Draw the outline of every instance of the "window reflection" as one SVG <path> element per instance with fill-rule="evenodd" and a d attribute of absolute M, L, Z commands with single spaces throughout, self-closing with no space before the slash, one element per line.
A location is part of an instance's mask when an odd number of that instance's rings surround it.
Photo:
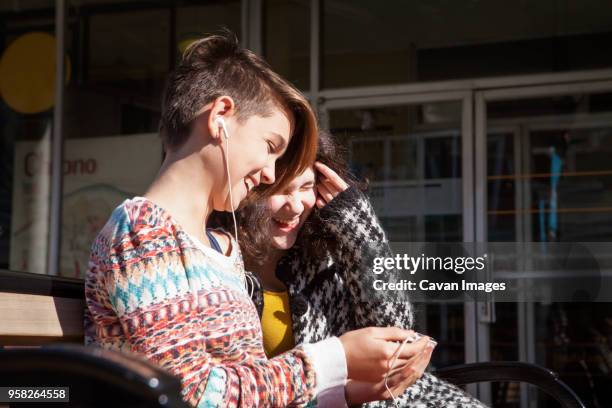
<path fill-rule="evenodd" d="M 311 22 L 310 15 L 310 0 L 264 0 L 264 17 L 263 44 L 264 56 L 276 72 L 291 81 L 295 86 L 304 91 L 308 91 L 310 87 L 310 26 Z"/>
<path fill-rule="evenodd" d="M 366 0 L 323 0 L 322 5 L 322 78 L 324 88 L 350 87 L 480 77 L 486 77 L 605 68 L 612 66 L 612 3 L 604 0 L 547 0 L 523 3 L 519 8 L 515 3 L 504 1 L 445 2 L 388 0 L 383 2 L 374 2 Z"/>
<path fill-rule="evenodd" d="M 42 273 L 46 271 L 48 235 L 48 199 L 50 191 L 50 145 L 53 117 L 55 69 L 54 1 L 22 1 L 18 10 L 5 2 L 0 5 L 3 27 L 0 54 L 0 261 L 0 268 L 8 268 L 18 271 Z"/>
<path fill-rule="evenodd" d="M 577 94 L 490 102 L 487 106 L 488 126 L 488 174 L 488 236 L 491 241 L 557 242 L 610 242 L 612 238 L 612 166 L 609 159 L 612 153 L 612 101 L 610 92 L 593 94 Z M 496 305 L 498 321 L 491 326 L 491 352 L 497 359 L 511 360 L 519 357 L 518 343 L 507 341 L 521 324 L 534 334 L 535 344 L 527 343 L 538 363 L 557 372 L 590 406 L 606 406 L 610 404 L 608 388 L 612 382 L 610 361 L 612 306 L 608 303 L 498 304 Z M 500 404 L 513 401 L 500 385 L 495 385 Z M 539 406 L 549 406 L 550 402 L 544 395 L 538 395 Z M 604 261 L 610 254 L 597 254 Z"/>
<path fill-rule="evenodd" d="M 78 18 L 70 37 L 69 52 L 79 58 L 74 73 L 79 80 L 70 82 L 65 93 L 64 147 L 65 163 L 63 185 L 62 240 L 59 270 L 64 277 L 83 277 L 86 269 L 91 243 L 114 208 L 126 198 L 142 194 L 159 169 L 163 154 L 158 134 L 158 127 L 163 88 L 168 74 L 184 50 L 191 42 L 208 34 L 217 32 L 224 26 L 240 37 L 241 8 L 240 1 L 214 2 L 201 4 L 176 2 L 166 2 L 88 1 L 70 5 L 69 12 Z"/>
<path fill-rule="evenodd" d="M 463 237 L 461 177 L 461 102 L 437 102 L 428 104 L 342 109 L 335 109 L 330 112 L 330 124 L 332 132 L 346 147 L 351 167 L 356 176 L 369 182 L 368 192 L 389 240 L 396 242 L 460 242 Z M 446 366 L 465 362 L 464 323 L 463 304 L 417 304 L 417 329 L 434 337 L 442 344 L 440 353 L 434 353 L 432 366 Z"/>

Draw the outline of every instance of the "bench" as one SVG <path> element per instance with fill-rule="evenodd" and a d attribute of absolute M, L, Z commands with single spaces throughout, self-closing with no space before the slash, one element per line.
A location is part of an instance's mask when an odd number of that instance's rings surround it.
<path fill-rule="evenodd" d="M 186 407 L 179 397 L 180 384 L 178 380 L 162 370 L 139 358 L 110 351 L 83 346 L 83 281 L 74 279 L 58 278 L 41 275 L 0 271 L 0 347 L 4 347 L 0 352 L 0 386 L 17 385 L 21 386 L 46 384 L 51 385 L 49 378 L 53 378 L 54 384 L 70 386 L 72 400 L 78 401 L 84 406 L 101 407 L 121 401 L 129 401 L 131 407 L 157 406 L 182 408 Z M 565 408 L 584 408 L 585 406 L 575 393 L 551 371 L 536 365 L 519 362 L 483 362 L 449 367 L 437 370 L 434 375 L 456 385 L 465 385 L 470 383 L 503 381 L 524 382 L 538 387 L 555 399 Z"/>
<path fill-rule="evenodd" d="M 0 363 L 0 386 L 69 386 L 70 404 L 61 404 L 57 406 L 106 407 L 110 406 L 188 408 L 180 397 L 180 380 L 141 358 L 98 348 L 83 346 L 83 313 L 85 309 L 83 281 L 74 279 L 57 278 L 41 275 L 0 271 Z"/>

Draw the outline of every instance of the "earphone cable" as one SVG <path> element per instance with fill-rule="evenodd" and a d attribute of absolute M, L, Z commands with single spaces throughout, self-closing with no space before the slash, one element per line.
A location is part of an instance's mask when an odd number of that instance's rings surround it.
<path fill-rule="evenodd" d="M 235 243 L 237 247 L 239 245 L 238 236 L 238 230 L 236 218 L 235 213 L 235 208 L 233 199 L 231 178 L 230 174 L 229 165 L 229 144 L 227 131 L 223 125 L 223 131 L 225 134 L 225 149 L 226 155 L 225 159 L 227 175 L 228 183 L 228 187 L 230 199 L 230 203 L 232 216 L 234 227 L 234 231 Z M 247 275 L 245 270 L 242 277 L 243 285 L 247 290 Z"/>
<path fill-rule="evenodd" d="M 226 154 L 226 158 L 225 158 L 227 174 L 228 182 L 228 187 L 230 199 L 230 204 L 234 227 L 234 235 L 237 246 L 238 244 L 238 232 L 237 223 L 235 215 L 235 208 L 233 200 L 232 188 L 230 172 L 229 167 L 229 144 L 227 134 L 225 134 Z"/>
<path fill-rule="evenodd" d="M 388 380 L 389 374 L 395 365 L 397 361 L 404 346 L 410 341 L 414 341 L 416 339 L 411 336 L 407 336 L 402 342 L 393 356 L 388 363 L 388 369 L 386 374 L 384 378 L 384 385 L 392 400 L 396 407 L 398 403 L 395 396 L 388 385 Z"/>

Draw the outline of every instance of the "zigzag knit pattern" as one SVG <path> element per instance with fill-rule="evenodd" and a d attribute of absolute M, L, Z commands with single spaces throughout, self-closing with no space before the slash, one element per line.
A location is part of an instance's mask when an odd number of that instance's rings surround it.
<path fill-rule="evenodd" d="M 308 234 L 299 238 L 296 244 L 281 261 L 277 274 L 288 288 L 292 306 L 293 330 L 296 344 L 314 342 L 333 336 L 339 336 L 348 331 L 370 326 L 384 327 L 391 326 L 410 328 L 414 323 L 413 310 L 410 302 L 387 298 L 371 290 L 372 266 L 372 257 L 389 257 L 393 256 L 384 232 L 367 197 L 356 188 L 351 187 L 336 197 L 320 211 L 314 212 L 309 219 Z M 397 406 L 391 401 L 374 402 L 365 405 L 369 407 L 451 408 L 486 408 L 483 404 L 460 389 L 429 374 L 425 375 L 397 399 Z M 326 238 L 325 252 L 315 257 L 303 250 L 306 244 L 299 239 L 312 239 L 313 235 Z M 305 304 L 300 308 L 296 307 L 298 297 Z"/>
<path fill-rule="evenodd" d="M 315 374 L 304 351 L 298 348 L 273 359 L 267 360 L 263 347 L 260 322 L 255 308 L 242 283 L 243 263 L 237 250 L 228 259 L 190 238 L 166 211 L 145 199 L 138 198 L 126 201 L 115 210 L 93 245 L 89 268 L 86 276 L 85 293 L 87 307 L 85 319 L 86 343 L 140 355 L 181 378 L 183 398 L 193 407 L 264 407 L 305 406 L 314 401 Z M 238 248 L 234 241 L 231 247 Z"/>

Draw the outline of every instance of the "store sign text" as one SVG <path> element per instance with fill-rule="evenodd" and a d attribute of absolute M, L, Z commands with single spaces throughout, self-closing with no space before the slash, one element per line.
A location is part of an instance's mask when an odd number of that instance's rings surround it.
<path fill-rule="evenodd" d="M 62 167 L 62 173 L 64 176 L 69 175 L 88 175 L 95 174 L 98 167 L 96 159 L 91 158 L 87 159 L 64 159 Z M 41 160 L 41 155 L 35 152 L 30 152 L 25 156 L 24 165 L 25 176 L 32 177 L 39 174 L 42 167 L 47 167 L 47 174 L 51 174 L 51 162 L 45 163 Z"/>

